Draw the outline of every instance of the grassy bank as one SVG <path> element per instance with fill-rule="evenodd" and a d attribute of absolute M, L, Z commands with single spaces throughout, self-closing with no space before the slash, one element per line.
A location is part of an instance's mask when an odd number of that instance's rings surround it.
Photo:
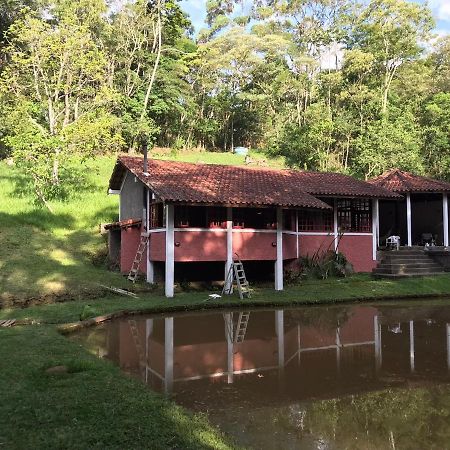
<path fill-rule="evenodd" d="M 118 368 L 89 354 L 86 350 L 62 336 L 51 326 L 28 326 L 0 330 L 0 357 L 1 361 L 0 380 L 0 448 L 11 449 L 170 449 L 226 449 L 231 447 L 217 430 L 210 426 L 203 416 L 194 416 L 165 398 L 152 392 L 141 383 L 122 374 Z M 68 367 L 69 373 L 49 375 L 46 368 L 61 364 Z"/>
<path fill-rule="evenodd" d="M 112 294 L 105 297 L 52 303 L 24 308 L 5 308 L 0 311 L 0 320 L 13 318 L 30 322 L 53 324 L 59 324 L 78 321 L 87 304 L 92 315 L 102 315 L 124 310 L 132 311 L 145 310 L 150 312 L 155 311 L 185 310 L 213 308 L 224 306 L 252 305 L 257 306 L 280 306 L 285 307 L 308 304 L 314 305 L 350 302 L 366 302 L 387 299 L 439 297 L 450 297 L 450 273 L 436 277 L 417 278 L 396 280 L 374 280 L 368 275 L 355 275 L 347 278 L 323 280 L 310 280 L 298 285 L 288 286 L 281 292 L 276 292 L 270 287 L 255 287 L 252 298 L 240 301 L 236 295 L 216 300 L 208 300 L 208 292 L 178 292 L 174 298 L 169 300 L 165 298 L 161 289 L 150 293 L 142 291 L 137 299 Z"/>

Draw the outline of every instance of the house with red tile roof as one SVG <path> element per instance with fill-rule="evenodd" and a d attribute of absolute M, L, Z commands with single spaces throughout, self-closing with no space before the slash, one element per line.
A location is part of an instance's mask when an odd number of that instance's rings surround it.
<path fill-rule="evenodd" d="M 273 275 L 276 290 L 283 290 L 283 268 L 300 257 L 326 251 L 338 251 L 344 254 L 357 272 L 369 272 L 376 266 L 378 231 L 378 201 L 393 201 L 403 198 L 397 192 L 341 174 L 189 163 L 156 160 L 133 156 L 123 156 L 118 158 L 109 182 L 109 192 L 120 194 L 119 221 L 107 226 L 115 239 L 121 272 L 130 272 L 141 239 L 148 239 L 145 252 L 140 263 L 140 270 L 151 284 L 159 276 L 164 280 L 166 297 L 174 296 L 174 283 L 188 278 L 201 280 L 211 276 L 223 280 L 236 255 L 244 262 L 247 269 L 268 278 Z"/>

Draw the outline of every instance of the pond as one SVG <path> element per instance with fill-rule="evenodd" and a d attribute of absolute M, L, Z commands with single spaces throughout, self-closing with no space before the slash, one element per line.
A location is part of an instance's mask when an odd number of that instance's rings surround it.
<path fill-rule="evenodd" d="M 240 310 L 129 317 L 106 322 L 99 326 L 83 330 L 71 337 L 100 357 L 110 359 L 125 372 L 142 380 L 152 389 L 172 395 L 176 402 L 196 412 L 206 412 L 210 421 L 241 445 L 258 449 L 361 449 L 450 448 L 450 306 L 427 306 L 425 300 L 414 306 L 397 303 L 368 306 L 312 307 L 269 310 Z"/>

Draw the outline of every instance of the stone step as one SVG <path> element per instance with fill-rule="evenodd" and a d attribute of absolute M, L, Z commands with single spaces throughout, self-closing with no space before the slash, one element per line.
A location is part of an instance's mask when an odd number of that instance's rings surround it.
<path fill-rule="evenodd" d="M 433 269 L 431 268 L 441 269 L 442 267 L 438 264 L 432 261 L 418 262 L 414 261 L 416 262 L 404 263 L 385 263 L 381 262 L 378 266 L 380 268 L 406 269 L 409 268 L 413 269 L 416 268 L 424 268 Z"/>
<path fill-rule="evenodd" d="M 443 272 L 429 272 L 431 273 L 421 274 L 401 274 L 377 273 L 373 273 L 374 278 L 383 279 L 396 279 L 407 278 L 420 277 L 433 276 L 442 275 L 445 273 Z"/>
<path fill-rule="evenodd" d="M 378 267 L 372 270 L 374 274 L 391 274 L 412 275 L 417 274 L 426 275 L 436 273 L 444 273 L 444 270 L 441 268 L 432 267 L 428 268 L 402 268 L 382 267 Z"/>
<path fill-rule="evenodd" d="M 404 256 L 408 257 L 415 256 L 419 256 L 423 255 L 427 256 L 427 252 L 426 254 L 425 251 L 421 250 L 422 251 L 415 251 L 411 250 L 409 251 L 397 251 L 381 252 L 379 253 L 383 256 Z"/>
<path fill-rule="evenodd" d="M 432 261 L 432 259 L 425 255 L 424 256 L 418 257 L 410 257 L 412 258 L 404 257 L 385 257 L 380 259 L 381 262 L 394 263 L 400 263 L 421 262 L 425 262 Z"/>

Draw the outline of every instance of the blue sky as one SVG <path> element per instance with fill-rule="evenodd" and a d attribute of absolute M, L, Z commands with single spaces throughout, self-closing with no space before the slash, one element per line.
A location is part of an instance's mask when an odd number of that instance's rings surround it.
<path fill-rule="evenodd" d="M 450 33 L 450 0 L 429 0 L 428 3 L 432 9 L 437 22 L 436 32 L 441 35 Z M 205 8 L 206 0 L 182 0 L 181 4 L 184 10 L 188 13 L 197 32 L 204 24 L 206 12 Z M 425 0 L 412 0 L 418 3 L 425 3 Z"/>

